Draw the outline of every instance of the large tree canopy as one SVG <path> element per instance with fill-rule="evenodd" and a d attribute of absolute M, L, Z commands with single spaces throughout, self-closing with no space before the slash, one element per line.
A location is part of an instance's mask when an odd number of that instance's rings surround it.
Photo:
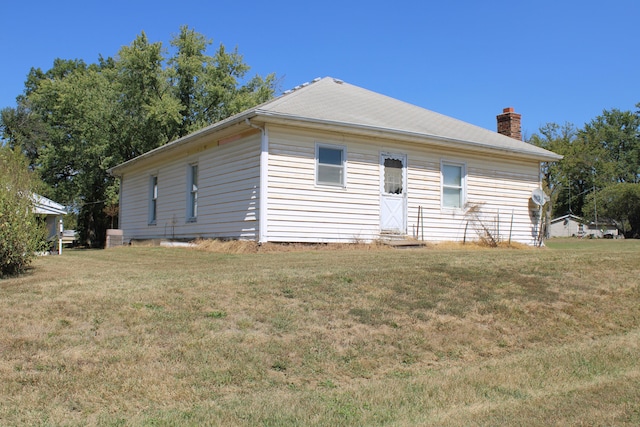
<path fill-rule="evenodd" d="M 632 183 L 640 183 L 640 116 L 639 112 L 623 111 L 615 109 L 609 111 L 605 110 L 602 115 L 598 116 L 586 125 L 581 133 L 583 138 L 591 145 L 600 149 L 596 154 L 595 163 L 601 165 L 598 171 L 601 176 L 597 181 L 602 185 L 625 182 Z"/>
<path fill-rule="evenodd" d="M 122 47 L 115 57 L 102 58 L 95 64 L 87 64 L 81 60 L 56 59 L 51 70 L 32 69 L 27 77 L 24 93 L 18 97 L 17 108 L 6 108 L 0 112 L 0 135 L 6 145 L 24 152 L 29 159 L 30 167 L 38 170 L 43 180 L 50 188 L 48 195 L 63 203 L 76 208 L 81 239 L 92 246 L 102 245 L 106 229 L 113 221 L 113 204 L 117 202 L 118 182 L 106 173 L 109 168 L 221 119 L 267 100 L 275 94 L 275 75 L 246 77 L 249 67 L 237 51 L 229 52 L 221 44 L 212 56 L 206 53 L 211 41 L 184 25 L 171 41 L 172 53 L 170 57 L 160 42 L 150 43 L 143 31 L 130 45 Z"/>
<path fill-rule="evenodd" d="M 626 236 L 636 238 L 640 237 L 640 183 L 632 183 L 624 182 L 612 184 L 599 191 L 589 194 L 585 200 L 584 211 L 585 218 L 594 222 L 606 220 L 614 222 L 617 226 Z"/>
<path fill-rule="evenodd" d="M 551 194 L 554 216 L 572 213 L 582 215 L 589 220 L 595 220 L 595 211 L 602 220 L 614 220 L 627 235 L 640 235 L 640 229 L 637 217 L 640 207 L 640 202 L 638 198 L 640 183 L 640 111 L 635 112 L 613 109 L 605 111 L 580 129 L 575 129 L 570 123 L 563 126 L 551 123 L 540 128 L 539 133 L 532 136 L 529 142 L 561 154 L 565 157 L 558 162 L 543 165 L 543 174 L 544 182 Z"/>

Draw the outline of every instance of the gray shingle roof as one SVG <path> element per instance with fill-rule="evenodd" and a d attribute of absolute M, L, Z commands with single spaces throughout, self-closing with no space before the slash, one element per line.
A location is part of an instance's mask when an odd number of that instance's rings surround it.
<path fill-rule="evenodd" d="M 468 146 L 490 148 L 535 156 L 540 156 L 541 160 L 555 160 L 561 158 L 559 155 L 527 143 L 396 99 L 367 90 L 330 77 L 326 77 L 293 91 L 254 109 L 257 115 L 275 116 L 286 118 L 322 122 L 402 134 L 410 134 Z"/>
<path fill-rule="evenodd" d="M 449 146 L 453 148 L 489 151 L 496 150 L 534 158 L 543 161 L 560 160 L 562 156 L 541 148 L 453 118 L 353 85 L 331 77 L 326 77 L 300 86 L 260 105 L 216 123 L 126 162 L 111 169 L 111 174 L 146 158 L 153 157 L 156 153 L 174 149 L 198 139 L 205 135 L 249 119 L 261 119 L 267 122 L 271 119 L 284 120 L 290 122 L 322 124 L 385 134 L 409 137 L 420 142 Z"/>

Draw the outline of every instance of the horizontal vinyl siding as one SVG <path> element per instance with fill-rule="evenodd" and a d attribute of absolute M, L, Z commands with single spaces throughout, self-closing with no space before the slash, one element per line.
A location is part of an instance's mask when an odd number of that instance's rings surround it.
<path fill-rule="evenodd" d="M 125 240 L 159 238 L 191 239 L 196 238 L 235 238 L 256 240 L 258 233 L 259 162 L 260 136 L 253 135 L 234 142 L 195 153 L 184 153 L 176 156 L 171 162 L 127 174 L 122 178 L 121 197 L 121 227 L 124 231 Z M 188 165 L 198 163 L 198 214 L 195 222 L 187 222 L 187 189 Z M 155 225 L 148 225 L 149 179 L 155 173 L 158 177 L 158 197 L 157 220 Z"/>
<path fill-rule="evenodd" d="M 434 162 L 419 162 L 410 166 L 409 177 L 409 233 L 427 241 L 449 241 L 478 240 L 477 229 L 483 226 L 490 230 L 493 236 L 503 241 L 509 240 L 529 244 L 534 243 L 537 224 L 533 224 L 529 212 L 529 200 L 532 190 L 539 186 L 539 167 L 537 162 L 525 162 L 503 159 L 489 159 L 482 157 L 444 152 L 433 152 Z M 471 216 L 465 215 L 465 210 L 450 210 L 441 208 L 440 159 L 464 163 L 466 167 L 466 202 L 479 205 L 479 221 L 472 220 Z M 422 210 L 422 219 L 418 221 L 419 206 Z"/>
<path fill-rule="evenodd" d="M 379 217 L 380 213 L 379 160 L 381 152 L 407 155 L 407 234 L 432 242 L 447 241 L 475 240 L 479 237 L 464 210 L 447 210 L 441 208 L 440 164 L 442 160 L 464 163 L 467 171 L 466 192 L 467 202 L 480 204 L 480 217 L 483 224 L 502 240 L 511 240 L 529 244 L 533 243 L 535 230 L 530 217 L 528 204 L 531 191 L 538 187 L 539 167 L 537 161 L 525 161 L 502 158 L 496 159 L 414 144 L 402 144 L 384 140 L 369 140 L 330 133 L 296 131 L 271 128 L 269 132 L 269 216 L 268 239 L 272 241 L 343 242 L 378 239 L 380 235 Z M 346 188 L 315 186 L 315 146 L 317 142 L 347 147 L 347 165 Z M 418 209 L 422 209 L 422 219 L 418 228 Z"/>
<path fill-rule="evenodd" d="M 150 171 L 145 173 L 129 174 L 121 178 L 120 199 L 120 207 L 119 224 L 120 228 L 124 230 L 124 238 L 128 241 L 133 236 L 137 234 L 145 233 L 148 225 L 150 175 Z"/>
<path fill-rule="evenodd" d="M 503 241 L 510 240 L 530 244 L 534 243 L 537 232 L 537 224 L 532 224 L 529 208 L 529 201 L 532 190 L 539 187 L 539 167 L 537 163 L 530 164 L 516 163 L 492 165 L 484 160 L 483 162 L 475 162 L 468 172 L 468 199 L 472 202 L 482 203 L 481 208 L 484 225 L 491 229 L 494 236 Z M 497 167 L 504 168 L 504 170 L 496 169 Z"/>
<path fill-rule="evenodd" d="M 380 238 L 380 153 L 403 154 L 407 155 L 407 233 L 431 242 L 461 240 L 471 240 L 477 239 L 476 231 L 463 210 L 441 209 L 440 167 L 442 160 L 466 164 L 466 194 L 468 202 L 480 204 L 482 223 L 501 239 L 532 244 L 537 230 L 530 217 L 529 202 L 531 191 L 539 186 L 538 162 L 509 159 L 505 157 L 496 158 L 416 144 L 402 143 L 383 139 L 355 137 L 331 132 L 310 132 L 269 125 L 269 182 L 266 239 L 275 242 L 341 242 L 368 241 Z M 242 139 L 195 153 L 184 153 L 161 165 L 152 165 L 133 173 L 127 173 L 122 180 L 121 226 L 126 238 L 237 238 L 257 240 L 259 233 L 260 133 Z M 346 187 L 319 186 L 315 184 L 315 143 L 345 146 L 347 151 Z M 198 217 L 195 223 L 186 222 L 187 182 L 187 165 L 196 161 L 199 167 Z M 157 173 L 159 188 L 157 225 L 147 225 L 149 200 L 149 176 Z M 423 217 L 418 221 L 419 208 Z"/>
<path fill-rule="evenodd" d="M 292 241 L 303 242 L 350 242 L 377 239 L 379 234 L 379 211 L 378 154 L 375 148 L 372 150 L 352 142 L 346 143 L 335 136 L 327 135 L 318 136 L 302 132 L 282 131 L 270 128 L 269 133 L 269 189 L 268 240 L 278 242 Z M 315 184 L 315 146 L 317 142 L 330 145 L 347 146 L 347 171 L 345 188 Z"/>

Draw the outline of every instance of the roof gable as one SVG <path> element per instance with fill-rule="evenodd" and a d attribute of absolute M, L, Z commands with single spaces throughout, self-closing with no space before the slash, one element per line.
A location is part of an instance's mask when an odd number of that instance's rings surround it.
<path fill-rule="evenodd" d="M 554 218 L 549 221 L 552 223 L 554 223 L 565 220 L 578 222 L 579 223 L 584 223 L 585 221 L 581 217 L 571 214 L 566 214 L 566 215 Z"/>

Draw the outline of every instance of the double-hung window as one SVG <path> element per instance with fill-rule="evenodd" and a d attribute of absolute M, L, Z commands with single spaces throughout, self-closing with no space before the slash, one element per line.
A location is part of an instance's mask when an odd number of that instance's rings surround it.
<path fill-rule="evenodd" d="M 345 187 L 346 167 L 346 148 L 342 146 L 320 144 L 316 144 L 316 184 L 321 185 L 328 185 Z"/>
<path fill-rule="evenodd" d="M 187 215 L 187 221 L 191 222 L 195 221 L 197 217 L 198 201 L 198 164 L 191 164 L 188 168 L 188 174 Z"/>
<path fill-rule="evenodd" d="M 157 175 L 155 175 L 150 177 L 149 186 L 149 198 L 148 221 L 149 224 L 156 224 L 157 218 L 157 213 L 158 191 L 158 179 Z"/>
<path fill-rule="evenodd" d="M 442 207 L 448 209 L 462 209 L 465 203 L 465 189 L 466 177 L 465 164 L 457 163 L 441 162 L 441 171 L 442 193 L 441 198 Z"/>

